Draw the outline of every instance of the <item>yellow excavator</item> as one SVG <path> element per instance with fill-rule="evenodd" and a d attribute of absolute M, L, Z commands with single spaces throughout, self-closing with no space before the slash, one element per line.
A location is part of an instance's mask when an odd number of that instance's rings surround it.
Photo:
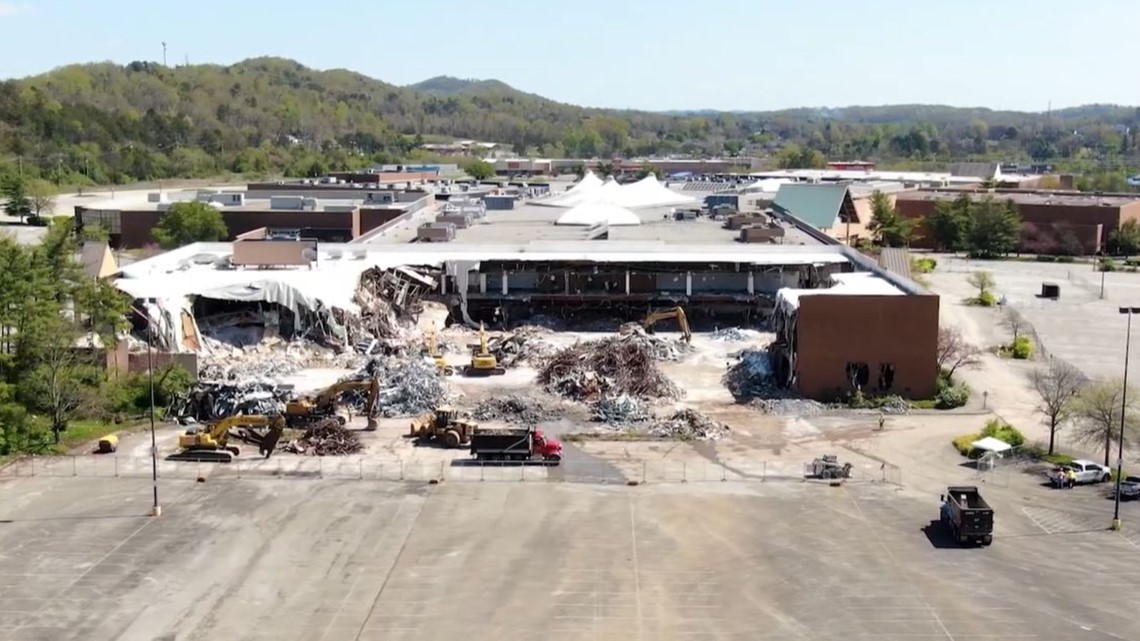
<path fill-rule="evenodd" d="M 454 374 L 455 370 L 452 366 L 448 364 L 438 349 L 436 332 L 434 324 L 427 334 L 425 338 L 428 355 L 433 361 L 441 374 L 446 376 Z"/>
<path fill-rule="evenodd" d="M 484 325 L 481 322 L 479 333 L 480 342 L 478 351 L 473 353 L 471 360 L 471 364 L 465 367 L 462 373 L 466 376 L 484 376 L 501 375 L 505 374 L 505 369 L 499 366 L 496 357 L 489 351 L 488 346 L 487 336 Z"/>
<path fill-rule="evenodd" d="M 652 312 L 645 317 L 641 322 L 641 326 L 647 332 L 652 332 L 653 325 L 660 321 L 674 318 L 677 319 L 683 339 L 686 343 L 691 342 L 692 336 L 685 312 L 680 306 L 673 308 Z"/>
<path fill-rule="evenodd" d="M 256 438 L 260 453 L 268 459 L 275 449 L 286 427 L 286 419 L 280 415 L 269 416 L 263 415 L 235 415 L 220 420 L 212 424 L 203 426 L 193 426 L 180 436 L 178 441 L 179 451 L 169 456 L 165 460 L 228 463 L 240 454 L 239 447 L 229 445 L 230 430 L 234 428 L 269 428 L 262 433 L 250 431 L 242 436 L 248 440 Z"/>
<path fill-rule="evenodd" d="M 302 427 L 309 422 L 336 415 L 337 402 L 342 394 L 352 391 L 368 391 L 367 405 L 368 421 L 366 431 L 373 431 L 377 429 L 377 416 L 379 391 L 379 381 L 375 378 L 364 380 L 349 380 L 337 382 L 313 397 L 288 401 L 285 406 L 285 419 L 290 427 Z"/>

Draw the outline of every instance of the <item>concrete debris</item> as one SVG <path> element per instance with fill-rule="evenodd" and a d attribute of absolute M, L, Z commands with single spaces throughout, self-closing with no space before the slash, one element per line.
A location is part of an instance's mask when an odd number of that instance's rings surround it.
<path fill-rule="evenodd" d="M 553 352 L 553 346 L 541 339 L 542 335 L 549 333 L 547 329 L 531 326 L 523 326 L 512 332 L 501 336 L 493 337 L 488 341 L 488 349 L 494 355 L 501 366 L 509 368 L 525 362 L 539 363 Z"/>
<path fill-rule="evenodd" d="M 487 398 L 476 405 L 472 413 L 474 418 L 480 420 L 500 420 L 510 423 L 530 425 L 555 419 L 557 415 L 551 405 L 550 401 L 520 394 L 509 394 L 511 395 Z"/>
<path fill-rule="evenodd" d="M 741 342 L 755 339 L 761 334 L 754 330 L 748 330 L 735 327 L 729 327 L 716 330 L 710 336 L 711 340 L 723 342 Z"/>
<path fill-rule="evenodd" d="M 624 394 L 615 397 L 603 398 L 595 402 L 592 408 L 594 420 L 617 426 L 627 425 L 647 421 L 654 417 L 641 401 L 636 398 Z"/>
<path fill-rule="evenodd" d="M 429 274 L 431 270 L 406 267 L 387 269 L 376 267 L 365 271 L 362 275 L 354 299 L 362 312 L 358 319 L 344 319 L 354 326 L 355 334 L 363 334 L 376 338 L 390 338 L 399 334 L 402 325 L 410 325 L 412 317 L 421 310 L 420 296 L 436 287 L 436 280 Z"/>
<path fill-rule="evenodd" d="M 380 411 L 386 417 L 418 415 L 432 410 L 450 400 L 446 385 L 435 364 L 418 358 L 407 360 L 392 357 L 379 357 L 373 359 L 359 372 L 353 378 L 361 380 L 375 376 L 379 381 L 381 390 L 379 399 Z"/>
<path fill-rule="evenodd" d="M 742 403 L 746 403 L 765 413 L 776 415 L 795 416 L 814 416 L 824 413 L 827 409 L 824 404 L 795 396 L 791 391 L 780 386 L 774 375 L 771 353 L 766 349 L 749 348 L 736 353 L 737 360 L 723 376 L 722 381 L 736 400 Z"/>
<path fill-rule="evenodd" d="M 779 390 L 773 375 L 772 356 L 768 350 L 751 348 L 743 350 L 737 354 L 738 361 L 731 366 L 722 379 L 729 391 L 738 402 L 745 401 L 754 398 L 762 398 L 778 394 Z"/>
<path fill-rule="evenodd" d="M 556 352 L 545 363 L 539 373 L 538 382 L 547 389 L 566 397 L 581 400 L 594 400 L 610 396 L 627 395 L 639 398 L 679 398 L 684 393 L 658 369 L 650 343 L 642 339 L 642 335 L 632 334 L 627 336 L 614 336 L 599 340 L 579 343 Z"/>
<path fill-rule="evenodd" d="M 305 368 L 316 367 L 349 369 L 359 367 L 363 359 L 361 355 L 352 351 L 342 352 L 302 339 L 287 342 L 276 336 L 271 336 L 248 342 L 238 339 L 235 332 L 229 332 L 223 335 L 234 342 L 223 341 L 207 335 L 204 339 L 210 353 L 200 359 L 199 378 L 211 381 L 244 381 L 254 379 L 280 379 L 294 374 Z M 246 331 L 243 336 L 249 339 L 255 338 L 256 332 Z"/>
<path fill-rule="evenodd" d="M 649 434 L 656 437 L 683 440 L 716 440 L 726 435 L 729 430 L 727 425 L 714 421 L 703 414 L 690 408 L 685 408 L 677 411 L 667 417 L 656 420 L 648 430 Z"/>
<path fill-rule="evenodd" d="M 356 432 L 346 429 L 337 418 L 330 418 L 314 423 L 307 427 L 303 435 L 299 438 L 291 441 L 282 448 L 286 451 L 309 456 L 345 456 L 360 452 L 364 448 Z"/>

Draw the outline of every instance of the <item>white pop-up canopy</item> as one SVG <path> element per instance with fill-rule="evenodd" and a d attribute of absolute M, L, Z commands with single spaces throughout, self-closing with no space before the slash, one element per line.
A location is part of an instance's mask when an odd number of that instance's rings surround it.
<path fill-rule="evenodd" d="M 987 452 L 1002 453 L 1012 449 L 1011 445 L 1001 440 L 994 437 L 986 437 L 971 443 L 971 448 Z"/>

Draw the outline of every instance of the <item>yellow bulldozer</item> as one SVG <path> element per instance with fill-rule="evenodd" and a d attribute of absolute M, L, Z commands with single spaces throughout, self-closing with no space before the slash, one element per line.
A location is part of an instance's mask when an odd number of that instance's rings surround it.
<path fill-rule="evenodd" d="M 473 352 L 470 365 L 466 366 L 463 371 L 464 376 L 484 376 L 501 375 L 505 374 L 505 369 L 498 365 L 496 357 L 489 351 L 487 335 L 483 324 L 481 322 L 479 333 L 479 344 L 478 351 Z"/>
<path fill-rule="evenodd" d="M 368 420 L 366 431 L 373 431 L 377 429 L 377 419 L 379 391 L 379 381 L 374 378 L 365 380 L 353 380 L 339 381 L 312 397 L 288 401 L 285 406 L 285 419 L 290 427 L 301 427 L 316 420 L 336 416 L 338 401 L 344 393 L 356 391 L 368 391 L 368 397 L 366 405 Z"/>
<path fill-rule="evenodd" d="M 468 445 L 472 434 L 478 426 L 469 415 L 449 407 L 442 407 L 414 419 L 411 423 L 410 436 L 418 439 L 422 442 L 437 442 L 452 448 Z"/>
<path fill-rule="evenodd" d="M 234 415 L 205 426 L 198 425 L 192 427 L 178 438 L 179 451 L 169 456 L 165 460 L 228 463 L 240 454 L 239 447 L 229 445 L 230 431 L 235 428 L 267 428 L 262 433 L 252 429 L 247 429 L 242 439 L 256 441 L 259 447 L 259 451 L 266 459 L 272 454 L 286 427 L 286 419 L 280 415 L 269 416 L 263 415 Z"/>

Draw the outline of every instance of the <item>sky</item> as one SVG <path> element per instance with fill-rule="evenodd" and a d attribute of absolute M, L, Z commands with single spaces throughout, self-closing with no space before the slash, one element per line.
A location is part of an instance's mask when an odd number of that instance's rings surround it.
<path fill-rule="evenodd" d="M 361 0 L 343 3 L 247 0 L 170 2 L 150 0 L 0 0 L 0 78 L 24 77 L 76 62 L 162 60 L 164 41 L 168 64 L 197 63 L 230 64 L 250 57 L 279 56 L 319 69 L 346 68 L 395 84 L 408 84 L 439 75 L 499 79 L 517 88 L 565 102 L 587 106 L 655 110 L 698 109 L 743 110 L 918 103 L 1039 111 L 1092 103 L 1140 104 L 1140 85 L 1126 67 L 1140 58 L 1140 3 L 1135 0 L 734 0 L 583 0 L 471 2 L 467 0 Z"/>

